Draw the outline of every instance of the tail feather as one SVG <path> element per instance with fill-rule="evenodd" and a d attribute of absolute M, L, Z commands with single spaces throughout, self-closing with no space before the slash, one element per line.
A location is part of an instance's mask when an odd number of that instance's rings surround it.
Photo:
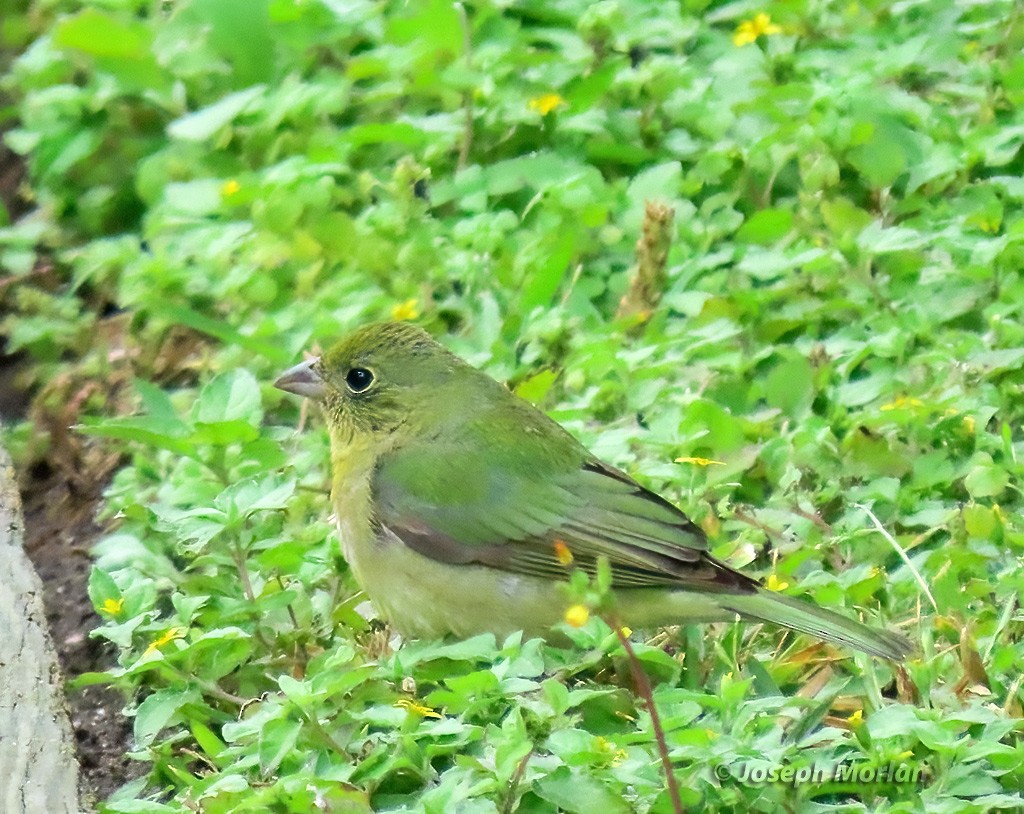
<path fill-rule="evenodd" d="M 913 647 L 908 639 L 898 634 L 883 630 L 872 628 L 830 610 L 824 609 L 805 601 L 759 588 L 755 593 L 733 595 L 720 597 L 718 601 L 722 607 L 743 617 L 779 625 L 876 656 L 900 661 L 912 651 Z"/>

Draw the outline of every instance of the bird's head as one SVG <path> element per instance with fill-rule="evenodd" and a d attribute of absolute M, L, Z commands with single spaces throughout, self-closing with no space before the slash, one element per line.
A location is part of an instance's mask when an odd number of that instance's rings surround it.
<path fill-rule="evenodd" d="M 343 441 L 361 440 L 382 442 L 400 432 L 419 432 L 422 416 L 441 415 L 453 403 L 452 384 L 455 379 L 468 371 L 476 372 L 417 326 L 401 322 L 372 324 L 362 327 L 334 345 L 320 357 L 309 359 L 287 370 L 273 383 L 277 388 L 321 402 L 330 430 Z"/>

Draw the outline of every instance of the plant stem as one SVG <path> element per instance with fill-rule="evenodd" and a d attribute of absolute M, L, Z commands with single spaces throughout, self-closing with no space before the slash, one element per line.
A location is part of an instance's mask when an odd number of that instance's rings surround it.
<path fill-rule="evenodd" d="M 652 688 L 648 677 L 637 657 L 628 638 L 624 632 L 621 624 L 614 624 L 615 632 L 627 655 L 635 684 L 640 695 L 643 699 L 650 715 L 658 751 L 662 762 L 666 778 L 667 787 L 675 814 L 684 814 L 678 784 L 673 771 L 666 740 L 657 709 L 654 701 Z"/>
<path fill-rule="evenodd" d="M 530 759 L 534 755 L 535 747 L 532 747 L 523 757 L 517 766 L 515 771 L 509 781 L 503 804 L 501 810 L 501 814 L 511 814 L 515 806 L 515 792 L 519 785 L 525 773 L 526 768 Z"/>

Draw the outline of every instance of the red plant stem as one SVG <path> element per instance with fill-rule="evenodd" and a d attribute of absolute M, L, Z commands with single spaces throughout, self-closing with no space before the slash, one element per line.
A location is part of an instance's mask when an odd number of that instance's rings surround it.
<path fill-rule="evenodd" d="M 614 628 L 619 640 L 627 654 L 635 684 L 648 709 L 651 719 L 657 747 L 663 766 L 668 789 L 675 814 L 683 814 L 684 810 L 681 801 L 679 787 L 673 771 L 665 736 L 653 697 L 653 693 L 649 678 L 644 670 L 620 624 L 615 624 Z"/>

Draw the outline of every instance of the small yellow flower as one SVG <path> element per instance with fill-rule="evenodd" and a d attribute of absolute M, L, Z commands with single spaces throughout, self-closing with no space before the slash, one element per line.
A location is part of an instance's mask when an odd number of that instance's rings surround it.
<path fill-rule="evenodd" d="M 543 116 L 548 114 L 560 107 L 567 104 L 564 98 L 557 93 L 551 92 L 530 99 L 528 103 L 529 108 L 539 113 Z"/>
<path fill-rule="evenodd" d="M 610 758 L 610 762 L 612 766 L 618 766 L 628 757 L 628 753 L 622 748 L 617 747 L 602 736 L 595 737 L 595 750 L 606 755 Z"/>
<path fill-rule="evenodd" d="M 397 304 L 392 307 L 391 312 L 392 319 L 396 321 L 409 321 L 417 319 L 419 315 L 417 304 L 417 300 L 413 298 Z"/>
<path fill-rule="evenodd" d="M 700 466 L 725 465 L 724 462 L 702 457 L 680 457 L 674 460 L 678 463 L 688 463 Z"/>
<path fill-rule="evenodd" d="M 923 402 L 919 399 L 904 396 L 900 396 L 894 401 L 881 406 L 879 409 L 882 411 L 888 411 L 907 408 L 919 408 L 924 406 Z"/>
<path fill-rule="evenodd" d="M 175 639 L 182 638 L 185 632 L 183 628 L 174 627 L 168 630 L 157 639 L 152 642 L 147 648 L 144 655 L 156 652 L 163 646 Z"/>
<path fill-rule="evenodd" d="M 124 598 L 123 597 L 116 599 L 110 598 L 106 598 L 100 607 L 102 611 L 112 615 L 116 615 L 121 612 L 124 604 Z"/>
<path fill-rule="evenodd" d="M 962 420 L 962 424 L 965 431 L 970 434 L 974 434 L 976 428 L 976 424 L 975 419 L 971 416 L 964 416 Z"/>
<path fill-rule="evenodd" d="M 553 545 L 556 558 L 560 564 L 567 567 L 573 563 L 574 557 L 572 553 L 564 541 L 560 539 L 556 539 Z"/>
<path fill-rule="evenodd" d="M 773 591 L 782 591 L 789 587 L 789 583 L 780 579 L 774 573 L 769 575 L 766 581 L 766 589 Z"/>
<path fill-rule="evenodd" d="M 863 711 L 860 708 L 847 718 L 847 722 L 851 728 L 855 729 L 859 727 L 863 724 Z"/>
<path fill-rule="evenodd" d="M 241 187 L 238 181 L 234 179 L 230 179 L 222 185 L 221 192 L 223 197 L 232 197 L 240 191 Z"/>
<path fill-rule="evenodd" d="M 576 604 L 569 607 L 565 613 L 565 622 L 571 626 L 579 628 L 583 626 L 588 621 L 590 613 L 588 608 L 581 604 Z"/>
<path fill-rule="evenodd" d="M 400 699 L 392 706 L 405 709 L 411 712 L 418 714 L 423 717 L 436 718 L 440 720 L 443 716 L 430 707 L 420 704 L 413 700 L 405 699 Z"/>
<path fill-rule="evenodd" d="M 755 42 L 761 35 L 766 36 L 781 33 L 782 29 L 779 25 L 772 23 L 768 13 L 760 12 L 751 19 L 742 21 L 737 27 L 733 35 L 732 41 L 737 48 Z"/>
<path fill-rule="evenodd" d="M 623 626 L 620 630 L 621 635 L 625 638 L 628 638 L 633 633 L 632 629 L 627 626 Z"/>

